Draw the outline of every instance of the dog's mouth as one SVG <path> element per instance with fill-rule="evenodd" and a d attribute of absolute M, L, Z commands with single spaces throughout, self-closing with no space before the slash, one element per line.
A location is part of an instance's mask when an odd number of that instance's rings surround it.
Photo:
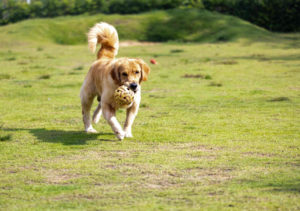
<path fill-rule="evenodd" d="M 135 93 L 138 91 L 138 87 L 136 90 L 133 90 L 129 88 L 127 88 Z"/>
<path fill-rule="evenodd" d="M 127 90 L 130 90 L 134 92 L 135 93 L 137 93 L 139 91 L 139 87 L 135 88 L 137 89 L 133 89 L 129 86 L 131 85 L 123 84 L 126 86 Z"/>
<path fill-rule="evenodd" d="M 135 94 L 138 90 L 138 88 L 135 90 L 134 90 L 128 87 L 126 87 L 128 91 L 133 91 Z"/>

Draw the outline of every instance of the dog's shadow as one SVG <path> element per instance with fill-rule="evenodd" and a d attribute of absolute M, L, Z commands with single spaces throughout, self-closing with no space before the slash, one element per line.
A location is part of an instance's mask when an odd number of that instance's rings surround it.
<path fill-rule="evenodd" d="M 8 131 L 15 131 L 13 132 L 22 131 L 27 131 L 36 137 L 39 141 L 53 143 L 61 143 L 65 145 L 83 145 L 87 143 L 87 141 L 93 140 L 102 141 L 115 141 L 117 140 L 109 139 L 101 139 L 102 134 L 103 135 L 115 135 L 112 133 L 104 133 L 88 134 L 85 132 L 76 131 L 54 130 L 48 130 L 43 128 L 29 129 L 25 129 L 19 128 L 15 129 L 9 128 L 4 128 L 1 130 Z"/>

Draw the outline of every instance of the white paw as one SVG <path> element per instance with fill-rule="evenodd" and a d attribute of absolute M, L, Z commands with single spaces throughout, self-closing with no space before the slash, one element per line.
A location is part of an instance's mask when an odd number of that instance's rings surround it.
<path fill-rule="evenodd" d="M 131 132 L 132 131 L 125 131 L 125 137 L 128 138 L 132 138 L 133 136 Z"/>
<path fill-rule="evenodd" d="M 123 140 L 125 136 L 125 132 L 124 131 L 120 131 L 115 133 L 117 138 L 120 140 Z"/>
<path fill-rule="evenodd" d="M 89 127 L 85 130 L 87 133 L 97 133 L 97 131 L 91 126 Z"/>

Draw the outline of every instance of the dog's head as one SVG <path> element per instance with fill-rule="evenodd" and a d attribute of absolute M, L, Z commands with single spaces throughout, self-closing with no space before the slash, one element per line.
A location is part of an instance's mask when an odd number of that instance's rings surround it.
<path fill-rule="evenodd" d="M 115 62 L 111 71 L 111 75 L 116 84 L 120 85 L 125 85 L 131 89 L 132 91 L 136 92 L 140 89 L 140 85 L 142 81 L 146 81 L 150 72 L 150 68 L 149 67 L 143 60 L 139 59 L 135 59 L 121 58 L 123 59 L 119 59 Z"/>

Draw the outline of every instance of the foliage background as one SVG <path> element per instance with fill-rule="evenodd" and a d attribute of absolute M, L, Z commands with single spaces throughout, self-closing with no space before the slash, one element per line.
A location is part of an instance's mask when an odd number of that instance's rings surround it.
<path fill-rule="evenodd" d="M 185 7 L 200 8 L 236 16 L 272 31 L 289 32 L 295 32 L 300 30 L 300 0 L 187 0 L 183 1 L 179 0 L 32 0 L 30 5 L 25 1 L 9 0 L 1 1 L 0 18 L 1 16 L 0 24 L 3 25 L 16 22 L 24 19 L 40 17 L 53 17 L 65 15 L 76 15 L 85 13 L 96 14 L 94 13 L 116 14 L 132 14 L 155 10 L 166 10 L 174 8 L 180 8 Z"/>

